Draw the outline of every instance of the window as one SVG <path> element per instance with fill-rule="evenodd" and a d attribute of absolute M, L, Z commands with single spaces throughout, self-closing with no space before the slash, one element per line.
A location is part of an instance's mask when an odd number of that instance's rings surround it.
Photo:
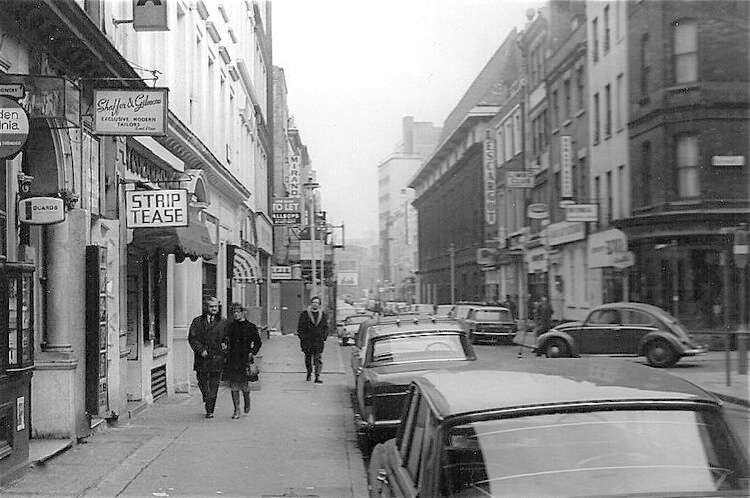
<path fill-rule="evenodd" d="M 644 34 L 641 38 L 640 57 L 641 65 L 641 69 L 640 92 L 642 97 L 648 96 L 649 89 L 650 56 L 649 51 L 649 34 Z"/>
<path fill-rule="evenodd" d="M 600 140 L 600 133 L 601 129 L 600 116 L 599 93 L 594 94 L 594 133 L 593 140 L 594 144 L 598 144 Z"/>
<path fill-rule="evenodd" d="M 419 473 L 422 454 L 422 445 L 424 440 L 426 423 L 428 412 L 428 405 L 424 402 L 420 402 L 413 426 L 413 433 L 410 439 L 407 460 L 407 469 L 415 484 L 419 481 Z"/>
<path fill-rule="evenodd" d="M 523 149 L 523 145 L 522 141 L 524 136 L 522 126 L 521 111 L 517 110 L 514 116 L 514 154 L 519 154 Z"/>
<path fill-rule="evenodd" d="M 608 83 L 605 87 L 605 129 L 604 133 L 605 137 L 611 136 L 612 130 L 612 107 L 611 88 Z"/>
<path fill-rule="evenodd" d="M 497 146 L 496 156 L 500 164 L 505 161 L 505 155 L 504 140 L 502 128 L 502 124 L 496 132 L 496 148 Z"/>
<path fill-rule="evenodd" d="M 511 119 L 507 119 L 504 124 L 505 153 L 505 161 L 512 159 L 514 153 L 513 148 L 513 123 Z"/>
<path fill-rule="evenodd" d="M 576 72 L 576 80 L 578 96 L 578 108 L 581 110 L 585 109 L 585 89 L 584 72 L 583 67 L 579 67 Z"/>
<path fill-rule="evenodd" d="M 651 177 L 650 173 L 651 163 L 651 149 L 650 142 L 644 142 L 641 146 L 641 187 L 639 190 L 641 193 L 642 205 L 647 206 L 651 204 L 650 185 Z"/>
<path fill-rule="evenodd" d="M 563 107 L 562 116 L 564 120 L 570 119 L 571 115 L 571 89 L 570 80 L 566 79 L 563 83 Z"/>
<path fill-rule="evenodd" d="M 613 219 L 613 209 L 614 205 L 613 198 L 613 193 L 612 172 L 608 171 L 606 174 L 606 186 L 605 186 L 607 193 L 606 217 L 605 220 L 607 225 L 609 225 Z"/>
<path fill-rule="evenodd" d="M 609 11 L 609 5 L 604 7 L 603 16 L 604 30 L 603 51 L 606 53 L 610 50 L 610 34 Z"/>
<path fill-rule="evenodd" d="M 558 113 L 559 106 L 558 91 L 554 90 L 552 93 L 551 112 L 552 129 L 557 129 L 559 126 L 559 111 Z"/>
<path fill-rule="evenodd" d="M 598 175 L 594 180 L 594 191 L 595 201 L 597 205 L 601 206 L 600 185 L 600 178 Z M 601 213 L 601 209 L 599 209 L 599 211 L 598 215 L 601 219 L 602 214 Z"/>
<path fill-rule="evenodd" d="M 593 42 L 592 51 L 592 58 L 593 62 L 597 62 L 598 60 L 599 41 L 598 32 L 598 19 L 595 17 L 592 21 L 592 38 Z"/>
<path fill-rule="evenodd" d="M 587 178 L 586 174 L 587 172 L 586 157 L 579 157 L 578 164 L 578 168 L 577 175 L 573 177 L 577 179 L 578 186 L 574 184 L 574 194 L 575 198 L 580 202 L 587 202 Z"/>
<path fill-rule="evenodd" d="M 682 20 L 674 23 L 674 67 L 675 83 L 693 82 L 698 80 L 698 64 L 697 41 L 697 22 L 688 20 Z"/>
<path fill-rule="evenodd" d="M 614 108 L 616 130 L 619 132 L 623 129 L 623 124 L 624 120 L 622 114 L 625 107 L 624 92 L 624 76 L 621 72 L 617 77 L 616 84 L 615 109 Z"/>
<path fill-rule="evenodd" d="M 678 196 L 681 198 L 689 198 L 696 197 L 700 194 L 699 175 L 699 148 L 698 137 L 693 135 L 679 137 L 677 141 L 677 170 Z"/>
<path fill-rule="evenodd" d="M 618 210 L 618 214 L 617 218 L 622 218 L 626 216 L 626 208 L 625 204 L 626 194 L 625 173 L 624 175 L 625 165 L 619 165 L 617 172 L 617 188 L 620 193 L 619 198 Z"/>

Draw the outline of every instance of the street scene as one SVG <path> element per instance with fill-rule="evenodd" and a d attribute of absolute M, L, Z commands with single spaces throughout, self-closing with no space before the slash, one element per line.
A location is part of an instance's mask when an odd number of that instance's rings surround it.
<path fill-rule="evenodd" d="M 750 244 L 750 2 L 743 0 L 385 0 L 381 2 L 276 0 L 0 0 L 0 222 L 0 495 L 12 497 L 118 497 L 747 496 L 750 492 L 750 310 L 748 257 Z"/>

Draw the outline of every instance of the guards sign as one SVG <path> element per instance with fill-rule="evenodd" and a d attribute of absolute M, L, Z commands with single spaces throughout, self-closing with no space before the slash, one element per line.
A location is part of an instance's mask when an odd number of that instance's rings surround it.
<path fill-rule="evenodd" d="M 188 226 L 188 193 L 186 189 L 175 189 L 173 190 L 158 190 L 144 191 L 132 190 L 126 191 L 126 228 L 157 227 L 173 227 Z"/>
<path fill-rule="evenodd" d="M 45 225 L 58 223 L 64 221 L 65 217 L 64 202 L 62 198 L 46 197 L 32 197 L 23 199 L 19 203 L 18 216 L 21 223 L 33 225 Z"/>

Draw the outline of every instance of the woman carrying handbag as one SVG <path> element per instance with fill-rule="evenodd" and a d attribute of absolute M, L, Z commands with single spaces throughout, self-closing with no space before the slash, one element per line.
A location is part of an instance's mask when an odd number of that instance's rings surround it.
<path fill-rule="evenodd" d="M 240 390 L 244 399 L 244 413 L 247 414 L 250 410 L 250 396 L 249 381 L 257 381 L 257 366 L 254 362 L 254 357 L 261 347 L 262 342 L 256 325 L 246 319 L 244 306 L 236 302 L 230 305 L 229 312 L 231 322 L 227 328 L 227 335 L 229 347 L 227 354 L 227 361 L 224 371 L 224 379 L 229 383 L 234 409 L 232 419 L 240 419 Z"/>

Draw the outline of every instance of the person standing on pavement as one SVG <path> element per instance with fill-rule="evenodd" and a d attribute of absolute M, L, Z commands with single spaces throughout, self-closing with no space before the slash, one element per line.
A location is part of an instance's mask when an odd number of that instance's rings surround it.
<path fill-rule="evenodd" d="M 513 319 L 517 319 L 517 308 L 516 304 L 512 298 L 511 295 L 507 294 L 505 301 L 501 304 L 509 310 Z"/>
<path fill-rule="evenodd" d="M 320 376 L 322 369 L 322 355 L 326 338 L 328 334 L 328 319 L 325 312 L 321 308 L 321 300 L 317 295 L 310 299 L 310 304 L 305 310 L 301 312 L 298 323 L 297 334 L 299 336 L 301 349 L 305 355 L 306 377 L 306 381 L 310 381 L 314 366 L 315 379 L 315 383 L 322 383 Z"/>
<path fill-rule="evenodd" d="M 245 317 L 246 310 L 240 303 L 236 302 L 230 305 L 229 312 L 230 320 L 227 330 L 228 347 L 226 364 L 223 377 L 229 384 L 234 410 L 232 419 L 240 419 L 240 391 L 242 392 L 244 401 L 244 414 L 250 413 L 250 395 L 248 369 L 249 364 L 254 361 L 254 357 L 261 347 L 262 343 L 257 326 Z"/>
<path fill-rule="evenodd" d="M 204 313 L 193 319 L 189 329 L 188 341 L 194 353 L 194 368 L 196 372 L 199 388 L 202 394 L 205 405 L 205 418 L 213 418 L 221 375 L 225 361 L 225 353 L 228 348 L 226 337 L 226 321 L 220 317 L 220 301 L 215 297 L 209 297 L 204 302 Z"/>
<path fill-rule="evenodd" d="M 541 300 L 535 313 L 538 326 L 537 333 L 540 335 L 547 332 L 551 328 L 553 311 L 551 306 L 546 296 L 542 296 Z"/>

